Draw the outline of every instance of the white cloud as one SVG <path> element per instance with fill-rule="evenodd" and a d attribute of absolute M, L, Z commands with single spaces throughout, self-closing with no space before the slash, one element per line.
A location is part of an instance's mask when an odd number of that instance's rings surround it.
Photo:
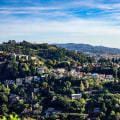
<path fill-rule="evenodd" d="M 11 21 L 13 20 L 11 20 L 6 23 L 1 23 L 0 26 L 0 35 L 1 37 L 5 37 L 21 35 L 31 35 L 39 33 L 61 33 L 72 34 L 76 33 L 77 35 L 81 34 L 94 36 L 93 35 L 112 35 L 119 35 L 120 33 L 120 26 L 116 27 L 114 26 L 110 26 L 110 23 L 109 23 L 102 21 L 87 20 L 83 19 L 80 19 L 76 18 L 78 19 L 73 19 L 65 22 L 61 21 L 44 21 L 40 19 L 34 19 L 29 21 L 29 19 L 17 20 Z"/>
<path fill-rule="evenodd" d="M 0 23 L 0 39 L 15 39 L 26 38 L 30 40 L 34 39 L 38 40 L 39 39 L 45 39 L 49 41 L 47 42 L 55 42 L 55 40 L 61 41 L 65 42 L 65 40 L 69 40 L 69 42 L 76 42 L 83 41 L 81 42 L 88 41 L 92 41 L 93 44 L 98 42 L 96 42 L 96 40 L 101 41 L 97 43 L 102 43 L 101 40 L 105 41 L 112 40 L 110 41 L 119 40 L 120 38 L 120 27 L 119 23 L 120 16 L 119 11 L 120 13 L 120 9 L 119 7 L 120 3 L 110 4 L 112 3 L 102 3 L 102 1 L 89 0 L 81 1 L 75 0 L 77 1 L 67 2 L 63 4 L 62 3 L 58 4 L 58 3 L 45 7 L 45 6 L 36 5 L 35 7 L 4 7 L 0 8 L 0 18 L 1 16 Z M 75 10 L 79 8 L 79 9 L 83 11 L 86 9 L 90 9 L 93 8 L 93 13 L 88 10 L 88 18 L 76 17 L 76 14 L 83 14 L 79 12 L 79 13 L 74 14 L 74 13 L 70 8 L 75 8 Z M 94 11 L 94 10 L 99 9 L 103 11 L 99 12 Z M 24 17 L 20 15 L 24 13 Z M 91 15 L 95 14 L 94 16 L 94 17 Z M 97 16 L 96 18 L 95 16 L 96 14 Z M 118 24 L 118 26 L 115 25 Z M 25 15 L 28 14 L 30 15 Z"/>

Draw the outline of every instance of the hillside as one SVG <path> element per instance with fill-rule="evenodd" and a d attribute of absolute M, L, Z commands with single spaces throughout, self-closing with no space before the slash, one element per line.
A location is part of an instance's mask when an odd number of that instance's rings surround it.
<path fill-rule="evenodd" d="M 67 48 L 65 49 L 71 50 L 80 51 L 84 53 L 88 52 L 96 54 L 111 54 L 109 55 L 115 54 L 119 54 L 120 53 L 120 49 L 107 47 L 101 46 L 94 46 L 87 44 L 78 44 L 72 43 L 69 43 L 65 44 L 53 44 L 56 45 L 58 47 L 63 48 Z"/>
<path fill-rule="evenodd" d="M 71 51 L 66 49 L 59 48 L 54 45 L 50 45 L 46 43 L 40 44 L 36 44 L 30 43 L 26 41 L 24 41 L 20 43 L 16 43 L 16 42 L 17 41 L 14 40 L 10 41 L 6 43 L 1 44 L 0 47 L 0 51 L 10 52 L 10 53 L 12 52 L 18 54 L 22 54 L 32 56 L 37 56 L 45 59 L 49 59 L 54 60 L 61 61 L 74 60 L 80 62 L 85 62 L 92 61 L 89 59 L 92 59 L 86 56 L 81 52 L 76 53 L 75 51 Z"/>

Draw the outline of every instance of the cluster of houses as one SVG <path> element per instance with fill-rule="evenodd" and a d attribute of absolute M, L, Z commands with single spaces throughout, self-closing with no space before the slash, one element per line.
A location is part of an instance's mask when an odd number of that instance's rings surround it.
<path fill-rule="evenodd" d="M 104 80 L 114 81 L 114 79 L 113 75 L 109 75 L 94 73 L 93 74 L 91 73 L 78 72 L 74 69 L 71 69 L 73 70 L 67 72 L 65 68 L 58 68 L 53 71 L 52 70 L 50 71 L 46 68 L 48 67 L 42 66 L 40 66 L 37 70 L 37 72 L 38 74 L 47 72 L 48 71 L 50 72 L 52 76 L 54 76 L 58 78 L 60 78 L 68 76 L 73 76 L 77 78 L 87 79 L 91 79 Z M 5 80 L 4 83 L 6 85 L 14 84 L 18 85 L 18 86 L 23 84 L 23 80 L 25 84 L 26 83 L 27 83 L 31 84 L 32 80 L 35 81 L 37 81 L 44 80 L 45 76 L 49 74 L 43 74 L 45 75 L 37 76 L 28 76 L 24 78 L 16 78 L 16 80 Z M 66 73 L 68 74 L 65 74 Z"/>
<path fill-rule="evenodd" d="M 45 77 L 45 75 L 40 76 L 42 77 L 38 76 L 28 76 L 24 78 L 16 78 L 16 80 L 5 80 L 4 83 L 6 85 L 16 84 L 18 86 L 23 84 L 24 83 L 22 82 L 31 84 L 32 81 L 39 81 L 44 79 Z"/>
<path fill-rule="evenodd" d="M 66 68 L 58 68 L 60 69 L 56 69 L 56 71 L 53 75 L 58 78 L 64 77 L 67 76 L 73 76 L 77 78 L 88 79 L 93 79 L 102 80 L 106 80 L 113 81 L 114 79 L 113 75 L 107 75 L 103 74 L 93 73 L 94 74 L 91 73 L 77 72 L 73 69 L 72 70 L 67 72 L 65 69 Z M 59 70 L 60 73 L 58 74 L 56 74 L 58 70 Z M 66 73 L 68 74 L 65 74 Z"/>
<path fill-rule="evenodd" d="M 24 55 L 13 53 L 9 53 L 10 55 L 11 60 L 12 59 L 17 58 L 18 60 L 22 58 L 26 59 L 24 60 L 30 60 L 28 59 L 34 60 L 38 58 L 36 56 L 32 57 L 33 56 Z"/>

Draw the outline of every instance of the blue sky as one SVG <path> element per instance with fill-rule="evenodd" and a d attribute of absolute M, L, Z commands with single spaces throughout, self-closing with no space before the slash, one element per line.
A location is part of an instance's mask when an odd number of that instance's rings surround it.
<path fill-rule="evenodd" d="M 32 42 L 41 43 L 45 42 L 50 43 L 85 43 L 95 45 L 100 45 L 112 47 L 120 48 L 120 0 L 65 0 L 0 0 L 0 43 L 5 42 L 3 41 L 13 40 L 13 39 L 19 42 L 19 41 L 26 40 Z"/>

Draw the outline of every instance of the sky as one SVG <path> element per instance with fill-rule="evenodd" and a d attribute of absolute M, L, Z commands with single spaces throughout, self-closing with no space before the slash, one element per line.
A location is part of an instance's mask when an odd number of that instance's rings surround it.
<path fill-rule="evenodd" d="M 34 43 L 82 43 L 94 45 L 99 45 L 111 47 L 116 48 L 120 48 L 120 0 L 0 0 L 0 43 L 5 42 L 9 40 L 15 40 L 19 42 L 23 41 L 24 40 Z"/>

